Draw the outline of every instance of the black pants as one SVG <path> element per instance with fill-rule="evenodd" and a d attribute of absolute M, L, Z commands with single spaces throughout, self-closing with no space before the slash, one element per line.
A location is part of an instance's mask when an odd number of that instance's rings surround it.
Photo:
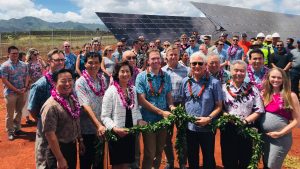
<path fill-rule="evenodd" d="M 291 89 L 298 97 L 299 99 L 299 85 L 300 75 L 300 71 L 295 69 L 291 69 L 290 72 L 291 85 Z"/>
<path fill-rule="evenodd" d="M 84 146 L 85 144 L 85 152 L 84 154 L 79 156 L 80 160 L 80 168 L 83 169 L 103 169 L 104 146 L 104 142 L 98 138 L 95 134 L 91 134 L 85 135 L 84 134 L 82 135 Z"/>
<path fill-rule="evenodd" d="M 222 161 L 224 168 L 225 169 L 247 169 L 248 166 L 250 162 L 252 154 L 252 143 L 251 139 L 247 138 L 244 137 L 238 134 L 236 127 L 232 124 L 227 124 L 224 131 L 221 131 L 221 145 L 222 157 Z"/>
<path fill-rule="evenodd" d="M 59 142 L 60 148 L 61 151 L 64 157 L 67 162 L 68 166 L 68 169 L 76 169 L 77 157 L 77 152 L 76 141 L 72 141 L 74 142 L 67 143 L 63 143 Z M 50 148 L 49 147 L 46 151 L 46 157 L 47 165 L 49 169 L 57 169 L 57 162 L 56 158 L 52 152 Z"/>
<path fill-rule="evenodd" d="M 214 156 L 215 138 L 215 133 L 211 132 L 198 132 L 187 130 L 187 149 L 188 155 L 189 169 L 199 169 L 199 148 L 201 147 L 203 158 L 203 169 L 214 169 L 216 168 L 216 164 Z"/>

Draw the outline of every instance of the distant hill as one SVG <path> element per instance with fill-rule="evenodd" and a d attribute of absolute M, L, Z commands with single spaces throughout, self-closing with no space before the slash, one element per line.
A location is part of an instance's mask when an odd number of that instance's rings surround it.
<path fill-rule="evenodd" d="M 98 27 L 99 29 L 100 30 L 107 31 L 107 29 L 104 24 L 89 24 L 74 22 L 69 21 L 65 22 L 49 22 L 33 17 L 23 17 L 25 18 L 18 19 L 0 20 L 0 32 L 14 32 L 35 31 L 48 31 L 53 29 L 58 30 L 64 30 L 91 31 L 95 31 Z"/>

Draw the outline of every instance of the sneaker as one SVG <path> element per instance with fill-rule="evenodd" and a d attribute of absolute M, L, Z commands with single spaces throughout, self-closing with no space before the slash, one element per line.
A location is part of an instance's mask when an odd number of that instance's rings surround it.
<path fill-rule="evenodd" d="M 8 133 L 8 139 L 9 141 L 13 141 L 14 139 L 14 134 L 12 133 Z"/>
<path fill-rule="evenodd" d="M 180 165 L 180 169 L 187 169 L 185 165 Z"/>
<path fill-rule="evenodd" d="M 23 131 L 19 129 L 20 130 L 15 130 L 14 134 L 17 135 L 23 135 L 27 134 Z"/>

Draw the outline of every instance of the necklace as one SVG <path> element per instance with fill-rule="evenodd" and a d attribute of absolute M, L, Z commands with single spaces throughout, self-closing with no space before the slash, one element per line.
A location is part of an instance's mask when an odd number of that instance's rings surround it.
<path fill-rule="evenodd" d="M 209 75 L 210 74 L 206 73 L 204 82 L 198 94 L 197 95 L 197 96 L 194 95 L 192 89 L 192 77 L 191 75 L 187 76 L 189 77 L 188 82 L 188 88 L 190 95 L 191 98 L 194 99 L 199 99 L 203 93 L 203 91 L 204 91 L 209 79 Z"/>
<path fill-rule="evenodd" d="M 228 51 L 228 55 L 231 57 L 235 56 L 237 52 L 238 48 L 237 46 L 233 46 L 233 45 L 229 47 Z"/>
<path fill-rule="evenodd" d="M 100 86 L 101 84 L 99 91 L 96 90 L 95 82 L 91 80 L 91 76 L 88 74 L 86 70 L 84 70 L 82 74 L 84 78 L 87 82 L 87 83 L 90 88 L 94 93 L 97 96 L 103 96 L 105 92 L 104 85 L 104 79 L 102 78 L 102 74 L 100 73 L 97 74 L 97 76 L 100 82 Z"/>
<path fill-rule="evenodd" d="M 254 72 L 253 72 L 251 67 L 250 64 L 247 68 L 248 75 L 251 82 L 260 90 L 262 89 L 262 84 L 263 78 L 264 80 L 268 70 L 268 68 L 264 66 L 262 70 L 262 74 L 263 74 L 262 76 L 258 76 L 259 80 L 260 78 L 261 83 L 256 83 L 254 76 Z"/>
<path fill-rule="evenodd" d="M 130 99 L 130 106 L 129 104 L 126 100 L 125 97 L 126 97 L 122 89 L 117 81 L 114 81 L 113 84 L 116 88 L 122 102 L 123 107 L 131 109 L 133 109 L 135 103 L 134 99 L 135 93 L 134 95 L 133 84 L 132 86 L 130 82 L 128 85 L 129 90 L 128 93 L 128 99 Z"/>
<path fill-rule="evenodd" d="M 161 79 L 161 84 L 159 88 L 158 92 L 155 92 L 152 84 L 152 80 L 153 80 L 150 73 L 149 69 L 148 67 L 146 71 L 147 75 L 147 80 L 150 87 L 150 92 L 152 96 L 156 96 L 156 97 L 160 96 L 161 93 L 163 89 L 164 85 L 164 75 L 162 70 L 160 69 L 159 71 Z"/>
<path fill-rule="evenodd" d="M 54 99 L 56 101 L 63 107 L 65 111 L 69 113 L 73 119 L 77 119 L 80 115 L 80 107 L 79 103 L 77 99 L 73 93 L 71 95 L 70 93 L 70 98 L 71 98 L 74 104 L 74 109 L 73 111 L 70 105 L 66 100 L 66 99 L 59 95 L 55 89 L 52 89 L 51 91 L 51 95 Z"/>
<path fill-rule="evenodd" d="M 51 75 L 48 71 L 45 75 L 46 80 L 47 80 L 51 87 L 51 89 L 55 88 L 54 82 L 52 78 L 52 73 Z"/>
<path fill-rule="evenodd" d="M 241 90 L 237 93 L 233 93 L 230 89 L 230 86 L 231 80 L 228 80 L 226 84 L 226 88 L 229 94 L 235 99 L 240 99 L 240 98 L 248 96 L 249 94 L 252 90 L 252 84 L 253 86 L 252 82 L 249 82 L 246 87 L 246 89 L 243 87 L 241 88 L 245 90 Z"/>

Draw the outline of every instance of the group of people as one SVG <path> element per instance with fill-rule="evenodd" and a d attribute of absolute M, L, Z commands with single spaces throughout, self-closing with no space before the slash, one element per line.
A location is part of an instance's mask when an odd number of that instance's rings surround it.
<path fill-rule="evenodd" d="M 184 158 L 178 166 L 182 169 L 187 168 L 198 169 L 200 148 L 202 152 L 204 169 L 213 169 L 217 167 L 214 156 L 215 134 L 209 124 L 223 115 L 235 115 L 248 127 L 256 127 L 263 136 L 263 162 L 265 168 L 279 169 L 292 145 L 291 130 L 299 125 L 300 113 L 298 95 L 298 89 L 291 87 L 291 82 L 299 81 L 300 59 L 300 40 L 297 41 L 297 46 L 286 52 L 282 42 L 274 35 L 273 43 L 267 44 L 260 33 L 253 43 L 247 41 L 247 35 L 243 32 L 241 42 L 238 36 L 232 36 L 232 41 L 227 40 L 228 34 L 223 33 L 215 43 L 211 44 L 211 36 L 205 35 L 202 40 L 196 31 L 189 37 L 185 34 L 171 44 L 168 40 L 161 45 L 160 39 L 146 43 L 142 36 L 133 42 L 130 48 L 126 43 L 126 39 L 120 39 L 114 51 L 112 46 L 106 46 L 102 52 L 100 39 L 94 39 L 91 44 L 87 42 L 78 56 L 71 52 L 70 42 L 63 42 L 63 50 L 56 48 L 48 52 L 46 62 L 40 59 L 38 49 L 28 49 L 29 61 L 24 62 L 18 58 L 19 50 L 15 45 L 8 48 L 8 60 L 2 63 L 0 70 L 2 81 L 4 85 L 4 93 L 7 110 L 6 121 L 6 128 L 9 140 L 13 140 L 17 136 L 24 133 L 21 129 L 21 115 L 26 99 L 26 92 L 29 92 L 27 109 L 37 123 L 35 151 L 36 168 L 76 168 L 78 151 L 79 155 L 80 168 L 104 168 L 105 134 L 109 129 L 118 137 L 117 141 L 110 140 L 108 144 L 110 163 L 114 169 L 137 168 L 147 169 L 160 167 L 163 151 L 165 151 L 168 169 L 174 168 L 173 134 L 174 124 L 170 129 L 162 128 L 155 132 L 141 133 L 144 147 L 142 163 L 140 166 L 140 134 L 129 134 L 128 128 L 138 125 L 152 124 L 170 116 L 177 105 L 183 105 L 187 113 L 197 119 L 194 123 L 189 122 L 186 129 L 186 143 Z M 249 165 L 252 155 L 252 139 L 239 135 L 237 126 L 229 122 L 221 132 L 222 163 L 225 169 L 244 169 Z"/>

